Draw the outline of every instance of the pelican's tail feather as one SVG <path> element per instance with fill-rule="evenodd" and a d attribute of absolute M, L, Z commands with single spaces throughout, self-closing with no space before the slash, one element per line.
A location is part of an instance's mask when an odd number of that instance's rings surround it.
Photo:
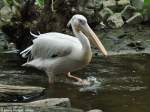
<path fill-rule="evenodd" d="M 30 46 L 21 52 L 20 51 L 20 55 L 24 58 L 30 57 L 31 54 L 30 53 L 32 49 L 32 45 Z"/>
<path fill-rule="evenodd" d="M 38 38 L 40 34 L 40 31 L 39 33 L 38 31 L 39 35 L 33 34 L 31 31 L 30 33 L 34 38 Z"/>
<path fill-rule="evenodd" d="M 23 66 L 28 67 L 34 67 L 40 69 L 42 69 L 41 64 L 42 66 L 42 62 L 41 59 L 36 59 L 32 60 L 23 64 L 22 66 L 25 67 Z"/>

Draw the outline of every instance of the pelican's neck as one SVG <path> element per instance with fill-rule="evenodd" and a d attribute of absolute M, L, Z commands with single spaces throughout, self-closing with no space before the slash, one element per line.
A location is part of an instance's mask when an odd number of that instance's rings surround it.
<path fill-rule="evenodd" d="M 75 29 L 75 27 L 72 27 L 74 34 L 79 40 L 81 42 L 82 48 L 83 50 L 89 52 L 87 51 L 91 51 L 91 48 L 90 43 L 88 39 L 80 30 L 78 33 Z"/>
<path fill-rule="evenodd" d="M 80 58 L 83 62 L 83 63 L 87 64 L 91 61 L 92 55 L 90 43 L 88 39 L 81 31 L 77 32 L 74 27 L 72 27 L 74 34 L 79 40 L 82 46 L 82 50 L 80 51 L 82 51 L 81 56 L 82 54 L 82 58 Z"/>

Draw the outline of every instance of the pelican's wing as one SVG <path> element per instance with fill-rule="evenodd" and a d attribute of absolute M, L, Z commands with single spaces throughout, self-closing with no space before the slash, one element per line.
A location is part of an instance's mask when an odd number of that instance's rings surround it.
<path fill-rule="evenodd" d="M 45 33 L 47 34 L 43 34 L 39 35 L 39 37 L 33 41 L 32 52 L 33 57 L 36 58 L 48 59 L 51 58 L 61 57 L 69 55 L 72 51 L 73 47 L 75 43 L 78 43 L 80 47 L 80 43 L 77 38 L 67 35 L 59 33 Z"/>

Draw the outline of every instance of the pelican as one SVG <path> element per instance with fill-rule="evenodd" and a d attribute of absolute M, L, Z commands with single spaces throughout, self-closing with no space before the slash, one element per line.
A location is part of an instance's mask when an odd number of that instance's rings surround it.
<path fill-rule="evenodd" d="M 80 78 L 75 76 L 70 73 L 77 70 L 87 65 L 88 65 L 91 60 L 92 56 L 90 41 L 102 52 L 104 56 L 107 56 L 107 52 L 101 42 L 96 35 L 89 26 L 87 22 L 87 20 L 83 15 L 75 14 L 70 20 L 67 25 L 67 26 L 71 26 L 75 37 L 65 34 L 54 32 L 46 33 L 38 35 L 32 34 L 32 33 L 30 34 L 37 38 L 33 40 L 33 45 L 30 46 L 19 54 L 23 55 L 21 56 L 27 57 L 30 52 L 31 56 L 30 60 L 26 62 L 23 66 L 31 66 L 41 70 L 44 70 L 48 76 L 49 82 L 49 83 L 53 83 L 54 82 L 54 78 L 56 74 L 65 74 L 69 77 L 74 79 L 81 83 L 85 84 L 86 82 Z"/>

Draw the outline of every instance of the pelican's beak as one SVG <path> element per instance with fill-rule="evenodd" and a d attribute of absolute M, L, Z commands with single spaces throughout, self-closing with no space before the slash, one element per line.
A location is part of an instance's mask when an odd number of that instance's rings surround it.
<path fill-rule="evenodd" d="M 88 24 L 85 24 L 81 26 L 81 30 L 83 30 L 83 32 L 88 38 L 89 36 L 89 38 L 94 45 L 96 45 L 97 48 L 102 52 L 104 56 L 107 56 L 108 54 L 106 50 L 103 45 L 99 39 L 93 31 L 89 26 Z"/>

